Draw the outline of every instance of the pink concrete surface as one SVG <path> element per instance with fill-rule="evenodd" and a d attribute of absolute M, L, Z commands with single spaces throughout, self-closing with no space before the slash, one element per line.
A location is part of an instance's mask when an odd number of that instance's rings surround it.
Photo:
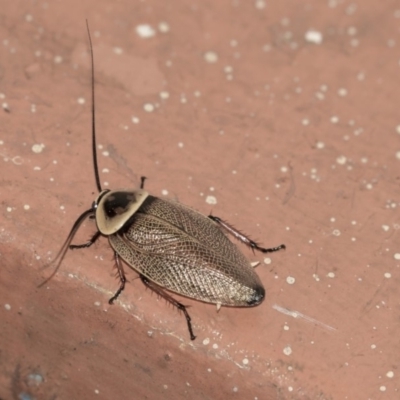
<path fill-rule="evenodd" d="M 301 1 L 173 1 L 96 0 L 35 2 L 18 0 L 3 3 L 0 12 L 0 152 L 1 158 L 0 231 L 0 399 L 396 399 L 400 398 L 400 112 L 400 6 L 398 2 Z M 68 253 L 57 275 L 44 288 L 36 288 L 53 270 L 44 267 L 58 251 L 78 215 L 90 206 L 96 195 L 90 149 L 90 73 L 85 18 L 90 21 L 95 55 L 99 157 L 102 183 L 111 188 L 138 187 L 140 175 L 147 175 L 147 191 L 156 196 L 174 198 L 202 212 L 220 216 L 267 247 L 285 243 L 288 250 L 265 257 L 243 248 L 250 261 L 261 261 L 257 269 L 268 295 L 260 306 L 249 309 L 221 308 L 177 297 L 189 306 L 197 339 L 191 343 L 183 316 L 143 287 L 134 270 L 129 270 L 129 284 L 115 305 L 109 306 L 107 301 L 117 288 L 111 250 L 105 237 L 91 248 Z M 75 240 L 82 243 L 94 232 L 94 221 L 88 221 Z M 135 29 L 143 23 L 154 28 L 154 37 L 142 38 Z M 210 51 L 216 56 L 213 63 L 206 61 Z"/>

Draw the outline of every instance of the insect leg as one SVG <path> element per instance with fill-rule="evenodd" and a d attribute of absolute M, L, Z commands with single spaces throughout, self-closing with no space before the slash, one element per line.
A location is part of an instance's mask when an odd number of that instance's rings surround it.
<path fill-rule="evenodd" d="M 162 290 L 162 288 L 157 285 L 153 282 L 146 278 L 144 275 L 140 274 L 140 277 L 145 286 L 146 286 L 152 290 L 167 301 L 184 313 L 186 319 L 189 332 L 191 341 L 192 339 L 193 341 L 196 337 L 193 332 L 192 326 L 191 323 L 191 319 L 187 311 L 185 306 L 176 300 L 171 296 Z"/>
<path fill-rule="evenodd" d="M 261 252 L 266 253 L 278 251 L 287 247 L 283 244 L 276 247 L 268 248 L 264 248 L 260 246 L 255 242 L 232 226 L 218 217 L 211 215 L 207 216 L 215 222 L 220 225 L 223 229 L 248 246 L 253 250 L 257 250 Z"/>
<path fill-rule="evenodd" d="M 75 245 L 73 244 L 69 245 L 69 249 L 76 249 L 87 248 L 91 246 L 101 235 L 100 231 L 97 231 L 92 237 L 90 240 L 85 243 L 79 245 Z"/>
<path fill-rule="evenodd" d="M 116 264 L 117 270 L 118 275 L 120 280 L 120 286 L 116 293 L 115 292 L 114 296 L 109 299 L 109 304 L 113 304 L 113 303 L 119 296 L 124 289 L 125 287 L 126 279 L 123 267 L 119 257 L 118 253 L 114 252 L 114 256 Z"/>

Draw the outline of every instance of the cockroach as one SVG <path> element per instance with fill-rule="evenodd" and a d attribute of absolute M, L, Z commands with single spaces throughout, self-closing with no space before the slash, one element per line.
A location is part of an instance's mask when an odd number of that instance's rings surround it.
<path fill-rule="evenodd" d="M 141 178 L 139 190 L 123 189 L 114 190 L 102 189 L 99 176 L 96 147 L 95 102 L 95 80 L 93 47 L 88 22 L 86 21 L 91 57 L 91 98 L 92 130 L 92 151 L 95 179 L 99 195 L 90 208 L 81 214 L 75 222 L 65 242 L 52 262 L 56 265 L 54 271 L 40 286 L 49 281 L 57 272 L 68 249 L 88 248 L 101 236 L 107 236 L 114 253 L 114 257 L 120 284 L 118 290 L 109 300 L 110 305 L 118 298 L 124 289 L 127 280 L 124 271 L 123 262 L 138 273 L 145 286 L 149 288 L 184 313 L 191 341 L 195 339 L 190 316 L 185 306 L 163 289 L 197 300 L 217 305 L 218 311 L 221 306 L 248 307 L 260 304 L 265 296 L 265 290 L 258 276 L 246 258 L 234 243 L 228 239 L 229 234 L 254 250 L 267 253 L 285 249 L 285 245 L 269 248 L 263 248 L 254 241 L 217 216 L 211 215 L 206 216 L 176 201 L 161 199 L 151 195 L 144 189 L 145 177 Z M 97 230 L 88 242 L 78 245 L 70 244 L 81 224 L 88 218 L 96 219 Z"/>

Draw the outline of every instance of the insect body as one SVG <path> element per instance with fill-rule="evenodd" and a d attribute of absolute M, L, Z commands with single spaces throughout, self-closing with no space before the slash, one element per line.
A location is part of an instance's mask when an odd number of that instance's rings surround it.
<path fill-rule="evenodd" d="M 101 235 L 107 236 L 114 251 L 114 256 L 120 282 L 120 287 L 109 301 L 110 305 L 123 291 L 126 281 L 122 260 L 130 267 L 138 272 L 143 283 L 184 313 L 191 339 L 195 340 L 190 317 L 185 307 L 163 289 L 198 300 L 222 306 L 254 306 L 262 302 L 266 293 L 258 276 L 246 258 L 230 240 L 227 235 L 232 235 L 255 250 L 265 253 L 284 249 L 284 245 L 267 249 L 261 247 L 227 223 L 216 216 L 206 216 L 177 202 L 158 198 L 147 193 L 144 189 L 145 178 L 142 177 L 140 189 L 102 190 L 97 166 L 94 105 L 94 68 L 92 44 L 88 27 L 92 65 L 92 146 L 96 183 L 100 194 L 90 209 L 84 212 L 74 224 L 68 237 L 54 261 L 57 262 L 54 272 L 42 285 L 56 273 L 68 249 L 90 247 Z M 89 217 L 96 217 L 97 231 L 89 241 L 81 245 L 71 245 L 72 240 L 82 222 Z"/>

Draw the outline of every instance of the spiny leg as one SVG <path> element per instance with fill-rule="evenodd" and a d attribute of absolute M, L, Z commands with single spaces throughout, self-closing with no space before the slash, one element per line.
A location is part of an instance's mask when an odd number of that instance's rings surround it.
<path fill-rule="evenodd" d="M 196 336 L 194 335 L 191 323 L 191 319 L 187 311 L 185 306 L 176 300 L 171 296 L 162 290 L 162 288 L 144 276 L 145 275 L 140 274 L 140 277 L 145 286 L 146 286 L 152 290 L 167 301 L 184 313 L 186 319 L 189 332 L 191 340 L 195 340 Z"/>
<path fill-rule="evenodd" d="M 264 248 L 260 246 L 255 242 L 232 226 L 218 217 L 211 215 L 207 216 L 219 225 L 230 234 L 248 246 L 253 250 L 257 250 L 263 253 L 276 252 L 287 247 L 283 244 L 279 246 L 270 248 Z"/>
<path fill-rule="evenodd" d="M 125 287 L 126 279 L 123 267 L 118 254 L 114 251 L 114 257 L 115 259 L 118 276 L 120 280 L 120 286 L 116 293 L 115 292 L 114 296 L 109 299 L 109 304 L 111 305 L 119 296 L 124 289 Z"/>
<path fill-rule="evenodd" d="M 69 249 L 76 249 L 87 248 L 91 246 L 101 235 L 100 231 L 97 231 L 92 237 L 90 240 L 85 243 L 79 245 L 75 245 L 73 244 L 69 245 Z"/>

